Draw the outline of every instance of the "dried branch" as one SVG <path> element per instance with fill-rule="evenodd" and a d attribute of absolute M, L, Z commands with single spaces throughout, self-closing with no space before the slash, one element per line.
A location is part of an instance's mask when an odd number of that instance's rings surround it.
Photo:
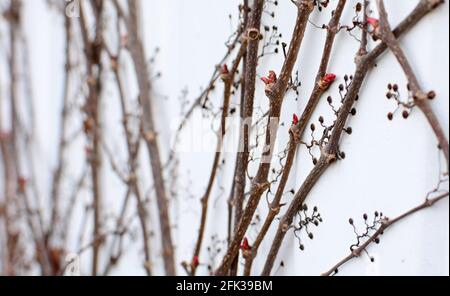
<path fill-rule="evenodd" d="M 88 159 L 91 169 L 93 192 L 93 210 L 94 215 L 93 238 L 101 237 L 102 219 L 101 171 L 101 148 L 102 144 L 101 133 L 100 106 L 100 101 L 103 88 L 102 81 L 103 66 L 101 60 L 104 45 L 103 42 L 103 12 L 104 10 L 103 1 L 99 0 L 91 0 L 91 5 L 96 25 L 93 39 L 90 39 L 84 4 L 80 6 L 81 14 L 79 23 L 83 38 L 87 67 L 86 66 L 87 76 L 87 83 L 89 91 L 84 108 L 86 119 L 84 123 L 84 129 L 89 142 L 87 152 Z M 99 256 L 100 248 L 103 242 L 102 240 L 95 240 L 93 246 L 92 275 L 97 276 L 99 268 Z"/>
<path fill-rule="evenodd" d="M 427 119 L 439 142 L 439 146 L 442 150 L 446 159 L 447 165 L 447 171 L 449 168 L 449 144 L 444 131 L 435 113 L 431 107 L 429 101 L 437 95 L 433 91 L 427 92 L 423 90 L 415 73 L 412 67 L 392 30 L 388 20 L 388 15 L 385 8 L 383 0 L 377 0 L 377 4 L 380 16 L 379 29 L 377 32 L 382 41 L 388 46 L 397 59 L 403 70 L 407 78 L 409 84 L 408 85 L 415 103 L 423 113 Z M 430 0 L 429 3 L 436 6 L 444 2 L 443 0 Z"/>
<path fill-rule="evenodd" d="M 266 132 L 265 147 L 260 165 L 256 176 L 253 181 L 251 192 L 249 199 L 226 255 L 225 255 L 221 264 L 217 270 L 215 275 L 225 275 L 230 266 L 231 262 L 235 259 L 239 251 L 239 247 L 252 220 L 259 203 L 260 198 L 269 185 L 267 179 L 269 174 L 275 139 L 277 131 L 272 129 L 274 125 L 270 124 L 270 119 L 279 118 L 284 97 L 287 91 L 292 72 L 298 56 L 308 22 L 309 16 L 313 10 L 314 6 L 313 2 L 309 0 L 302 0 L 294 3 L 297 7 L 298 11 L 296 23 L 288 53 L 285 61 L 283 65 L 279 79 L 267 86 L 266 93 L 270 101 L 269 122 Z M 248 82 L 246 86 L 249 90 L 251 101 L 253 101 L 254 91 L 254 85 L 250 87 Z M 249 52 L 248 71 L 254 64 L 250 58 L 250 42 L 249 47 Z M 248 102 L 246 96 L 246 106 L 253 108 L 253 102 Z M 236 185 L 242 185 L 242 180 L 236 181 Z M 253 114 L 245 114 L 247 119 Z M 244 148 L 247 142 L 244 136 Z M 248 155 L 245 159 L 247 165 Z M 246 172 L 246 165 L 243 171 Z M 252 77 L 249 72 L 248 77 Z M 253 81 L 253 79 L 248 80 Z"/>
<path fill-rule="evenodd" d="M 118 90 L 122 115 L 122 122 L 128 153 L 128 160 L 129 174 L 124 181 L 125 185 L 130 188 L 131 192 L 127 192 L 125 200 L 128 200 L 131 193 L 132 192 L 136 199 L 137 211 L 141 228 L 145 261 L 144 265 L 147 275 L 152 275 L 151 261 L 150 242 L 147 219 L 148 215 L 143 199 L 143 195 L 138 184 L 139 176 L 137 168 L 140 143 L 139 137 L 135 142 L 133 139 L 133 133 L 131 130 L 129 118 L 130 115 L 127 106 L 127 102 L 123 83 L 120 71 L 120 54 L 123 47 L 119 44 L 116 55 L 111 52 L 111 50 L 107 49 L 108 54 L 110 58 L 112 71 L 113 71 L 115 80 Z M 118 256 L 113 256 L 111 252 L 110 260 L 105 272 L 106 275 L 111 268 L 112 263 L 117 263 Z M 122 227 L 124 217 L 128 203 L 126 202 L 123 208 L 121 217 L 119 218 L 117 228 Z M 120 20 L 124 20 L 122 14 L 118 12 L 118 32 L 120 32 Z M 115 244 L 113 243 L 113 248 Z"/>
<path fill-rule="evenodd" d="M 142 127 L 143 137 L 147 145 L 148 151 L 151 161 L 151 168 L 154 181 L 158 207 L 159 208 L 160 228 L 162 237 L 163 253 L 166 275 L 176 275 L 174 251 L 172 240 L 170 219 L 169 214 L 169 207 L 164 180 L 160 152 L 158 145 L 158 136 L 156 130 L 154 121 L 152 95 L 152 86 L 148 77 L 149 71 L 145 56 L 145 51 L 140 35 L 139 16 L 139 12 L 136 1 L 132 0 L 128 0 L 129 14 L 127 25 L 129 37 L 129 41 L 128 45 L 136 72 L 140 93 L 139 100 L 143 110 L 142 119 Z"/>
<path fill-rule="evenodd" d="M 245 125 L 240 128 L 239 145 L 237 157 L 236 161 L 235 174 L 233 178 L 232 199 L 231 204 L 234 210 L 234 227 L 233 232 L 235 232 L 241 219 L 244 200 L 244 193 L 246 185 L 246 177 L 249 153 L 250 150 L 249 145 L 251 122 L 253 114 L 254 99 L 256 86 L 256 71 L 258 63 L 258 53 L 261 33 L 260 32 L 262 15 L 264 10 L 265 0 L 255 0 L 251 9 L 245 34 L 248 41 L 248 45 L 245 60 L 245 82 L 243 91 L 244 93 L 243 102 L 241 102 L 241 116 L 245 121 Z M 232 273 L 235 273 L 237 268 L 237 262 L 234 262 Z M 230 261 L 235 261 L 232 257 Z"/>
<path fill-rule="evenodd" d="M 243 57 L 246 53 L 247 41 L 243 40 L 239 51 L 230 71 L 224 66 L 221 77 L 224 83 L 224 97 L 221 120 L 220 131 L 217 144 L 216 151 L 210 176 L 205 194 L 201 200 L 202 206 L 202 210 L 199 233 L 193 257 L 190 265 L 191 269 L 190 275 L 195 275 L 198 264 L 198 260 L 201 250 L 206 224 L 208 209 L 208 204 L 213 187 L 222 154 L 221 152 L 226 131 L 226 122 L 229 112 L 229 108 L 231 96 L 231 88 L 232 88 L 236 73 Z"/>

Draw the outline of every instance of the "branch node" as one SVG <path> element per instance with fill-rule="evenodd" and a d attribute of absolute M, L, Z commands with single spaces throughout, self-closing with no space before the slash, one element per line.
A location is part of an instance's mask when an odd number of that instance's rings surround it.
<path fill-rule="evenodd" d="M 261 38 L 261 34 L 259 30 L 255 28 L 249 28 L 246 33 L 246 36 L 242 38 L 244 38 L 248 40 L 255 41 L 259 40 Z"/>

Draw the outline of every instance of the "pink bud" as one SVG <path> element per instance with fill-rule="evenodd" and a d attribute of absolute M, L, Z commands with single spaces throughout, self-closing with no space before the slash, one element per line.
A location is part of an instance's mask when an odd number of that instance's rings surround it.
<path fill-rule="evenodd" d="M 195 267 L 198 267 L 199 265 L 199 260 L 198 256 L 194 256 L 192 261 L 192 265 Z"/>
<path fill-rule="evenodd" d="M 273 71 L 269 71 L 269 80 L 273 83 L 275 83 L 277 80 L 277 76 L 275 72 Z"/>
<path fill-rule="evenodd" d="M 26 191 L 26 189 L 28 181 L 26 178 L 21 176 L 21 177 L 18 178 L 18 189 L 19 193 L 25 193 Z"/>
<path fill-rule="evenodd" d="M 247 251 L 251 249 L 251 247 L 250 246 L 247 238 L 244 238 L 243 243 L 242 242 L 241 248 L 243 251 Z"/>
<path fill-rule="evenodd" d="M 323 78 L 323 81 L 329 84 L 333 83 L 336 79 L 337 76 L 335 74 L 329 73 L 330 74 L 326 74 Z"/>
<path fill-rule="evenodd" d="M 319 83 L 319 87 L 322 91 L 326 91 L 336 79 L 337 76 L 336 75 L 332 73 L 328 73 L 323 77 Z"/>
<path fill-rule="evenodd" d="M 277 82 L 277 76 L 275 72 L 273 71 L 269 71 L 269 73 L 268 77 L 262 77 L 261 80 L 267 85 L 273 84 Z"/>
<path fill-rule="evenodd" d="M 227 65 L 225 64 L 224 64 L 221 69 L 221 74 L 223 75 L 227 75 L 229 74 L 229 70 Z"/>
<path fill-rule="evenodd" d="M 375 28 L 377 28 L 379 25 L 379 20 L 375 18 L 369 17 L 367 19 L 367 23 L 371 25 Z"/>
<path fill-rule="evenodd" d="M 299 121 L 299 120 L 298 116 L 294 113 L 293 115 L 293 119 L 292 123 L 293 125 L 297 125 Z"/>

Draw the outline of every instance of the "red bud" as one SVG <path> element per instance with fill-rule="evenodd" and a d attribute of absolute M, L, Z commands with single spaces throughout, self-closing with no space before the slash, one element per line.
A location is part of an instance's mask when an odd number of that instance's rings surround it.
<path fill-rule="evenodd" d="M 292 123 L 293 125 L 297 125 L 299 121 L 299 120 L 298 116 L 294 113 L 293 115 L 293 119 Z"/>
<path fill-rule="evenodd" d="M 329 84 L 333 83 L 336 79 L 337 76 L 335 74 L 329 73 L 330 74 L 326 74 L 323 78 L 323 81 Z"/>
<path fill-rule="evenodd" d="M 194 256 L 192 261 L 192 265 L 195 267 L 198 267 L 199 265 L 199 258 L 198 256 Z"/>
<path fill-rule="evenodd" d="M 26 188 L 28 181 L 25 177 L 19 177 L 18 180 L 18 189 L 19 193 L 25 193 L 26 189 Z"/>
<path fill-rule="evenodd" d="M 323 91 L 327 90 L 336 79 L 337 76 L 336 75 L 332 73 L 328 73 L 323 77 L 319 83 L 319 86 Z"/>
<path fill-rule="evenodd" d="M 267 85 L 273 84 L 277 82 L 277 76 L 275 72 L 273 71 L 269 71 L 269 73 L 268 77 L 262 77 L 261 80 Z"/>
<path fill-rule="evenodd" d="M 243 251 L 247 251 L 251 249 L 251 247 L 250 246 L 247 238 L 244 238 L 243 243 L 242 242 L 241 248 Z"/>
<path fill-rule="evenodd" d="M 367 23 L 374 27 L 375 28 L 377 28 L 379 25 L 379 20 L 375 18 L 369 17 L 367 19 Z"/>

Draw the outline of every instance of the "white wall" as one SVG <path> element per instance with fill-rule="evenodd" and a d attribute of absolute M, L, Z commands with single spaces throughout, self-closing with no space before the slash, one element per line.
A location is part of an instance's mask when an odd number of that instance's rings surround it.
<path fill-rule="evenodd" d="M 318 205 L 325 222 L 315 231 L 315 241 L 305 240 L 306 251 L 300 252 L 293 234 L 287 235 L 274 269 L 276 275 L 319 275 L 348 253 L 355 238 L 347 218 L 352 217 L 359 222 L 363 213 L 378 210 L 392 217 L 420 203 L 428 191 L 434 188 L 438 173 L 438 156 L 435 139 L 423 116 L 416 110 L 407 122 L 398 116 L 392 123 L 386 119 L 386 114 L 396 107 L 384 98 L 388 82 L 398 82 L 406 93 L 404 75 L 391 54 L 385 54 L 367 79 L 357 105 L 358 115 L 349 122 L 354 131 L 353 135 L 345 137 L 342 143 L 347 159 L 332 167 L 319 182 L 310 195 L 307 203 L 311 206 Z M 168 127 L 180 115 L 179 98 L 183 88 L 189 89 L 189 99 L 194 99 L 208 80 L 211 73 L 225 51 L 224 42 L 237 25 L 237 0 L 222 1 L 218 0 L 145 0 L 143 4 L 145 35 L 149 53 L 157 46 L 162 48 L 155 67 L 164 74 L 157 84 L 158 97 L 158 122 L 162 133 L 161 148 L 167 154 L 173 130 Z M 377 260 L 372 265 L 366 257 L 356 260 L 345 266 L 340 273 L 347 275 L 449 275 L 449 208 L 447 199 L 434 208 L 413 216 L 389 230 L 378 245 L 368 250 Z M 26 30 L 30 45 L 41 162 L 42 168 L 48 170 L 55 162 L 58 119 L 62 89 L 63 51 L 62 20 L 47 8 L 44 1 L 27 1 Z M 448 37 L 449 6 L 447 2 L 417 26 L 401 41 L 425 89 L 434 89 L 439 94 L 433 106 L 448 134 L 449 112 L 449 80 Z M 214 153 L 193 153 L 185 152 L 180 154 L 180 185 L 184 188 L 173 202 L 173 216 L 177 223 L 174 239 L 177 245 L 177 258 L 179 262 L 191 259 L 197 233 L 200 206 L 199 199 L 205 187 Z M 303 85 L 299 102 L 292 93 L 286 98 L 283 119 L 289 123 L 294 109 L 300 113 L 311 90 L 319 62 L 325 34 L 319 29 L 309 26 L 297 65 Z M 354 71 L 353 57 L 359 44 L 347 34 L 342 32 L 338 37 L 329 70 L 341 77 Z M 224 240 L 226 233 L 224 222 L 228 195 L 216 186 L 209 218 L 206 244 L 210 244 L 210 236 L 217 233 Z M 294 25 L 296 11 L 290 0 L 280 0 L 276 10 L 275 20 L 265 14 L 264 23 L 269 25 L 276 24 L 284 35 L 282 41 L 288 42 Z M 140 248 L 134 244 L 116 274 L 142 274 Z M 105 191 L 111 210 L 120 206 L 116 202 L 124 197 L 122 184 L 109 173 L 105 173 Z M 286 189 L 298 188 L 312 166 L 311 160 L 303 148 L 298 159 L 297 169 Z M 393 24 L 397 24 L 415 5 L 418 1 L 385 1 Z M 107 123 L 120 127 L 117 106 L 117 100 L 113 92 L 104 103 Z M 230 188 L 234 159 L 232 154 L 227 154 L 227 166 L 219 173 L 220 186 Z M 262 76 L 270 69 L 279 70 L 282 63 L 282 55 L 265 58 L 257 73 Z M 265 239 L 254 268 L 256 275 L 261 270 L 270 239 Z M 321 13 L 314 12 L 310 21 L 320 25 L 328 20 L 331 8 Z M 259 104 L 265 109 L 267 104 L 262 83 L 257 83 Z M 352 6 L 357 2 L 350 0 L 342 22 L 349 23 L 353 15 Z M 323 115 L 329 118 L 331 112 L 325 103 L 320 105 L 314 118 Z M 282 129 L 280 133 L 279 148 L 283 149 L 287 139 L 287 131 Z M 153 257 L 160 257 L 158 237 L 153 240 Z M 211 99 L 217 108 L 220 103 L 220 87 Z M 258 226 L 249 231 L 250 242 L 256 237 Z M 266 205 L 262 200 L 259 212 L 264 217 Z M 160 258 L 156 262 L 158 273 L 162 272 Z M 285 262 L 285 268 L 278 268 L 281 259 Z M 200 260 L 207 260 L 206 248 Z M 200 268 L 201 274 L 207 274 L 206 268 Z M 334 7 L 338 1 L 332 0 L 330 6 Z M 120 134 L 111 136 L 118 141 Z M 268 238 L 273 237 L 274 225 Z M 286 195 L 286 201 L 290 201 L 291 195 Z M 337 95 L 334 87 L 331 94 Z M 153 213 L 152 222 L 157 222 Z"/>

